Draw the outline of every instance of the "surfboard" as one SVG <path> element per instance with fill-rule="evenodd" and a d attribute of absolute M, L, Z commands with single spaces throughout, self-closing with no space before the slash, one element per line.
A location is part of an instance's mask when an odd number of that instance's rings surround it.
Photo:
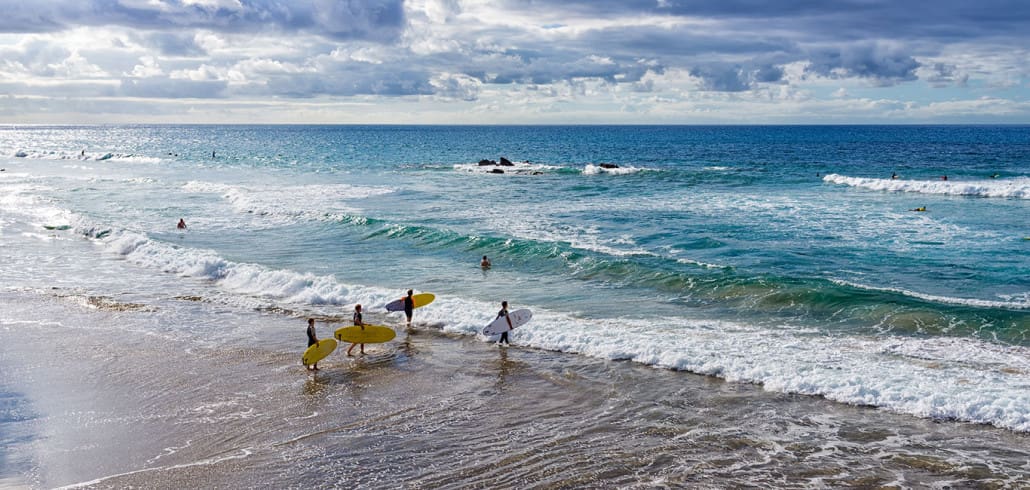
<path fill-rule="evenodd" d="M 428 293 L 413 294 L 414 308 L 418 308 L 432 303 L 435 299 L 435 295 Z M 385 307 L 387 311 L 403 311 L 404 307 L 404 298 L 402 298 L 388 303 Z"/>
<path fill-rule="evenodd" d="M 321 339 L 318 343 L 307 348 L 302 357 L 302 364 L 309 366 L 318 362 L 326 357 L 336 349 L 337 345 L 337 340 L 331 339 Z"/>
<path fill-rule="evenodd" d="M 508 313 L 508 317 L 511 321 L 511 329 L 507 320 L 503 317 L 497 318 L 483 329 L 483 334 L 488 336 L 499 335 L 504 332 L 508 331 L 528 323 L 532 317 L 532 312 L 528 309 L 519 309 Z"/>
<path fill-rule="evenodd" d="M 335 338 L 343 342 L 352 343 L 383 343 L 391 340 L 396 337 L 396 332 L 389 327 L 376 325 L 364 325 L 364 330 L 359 326 L 351 326 L 339 328 L 335 332 Z"/>

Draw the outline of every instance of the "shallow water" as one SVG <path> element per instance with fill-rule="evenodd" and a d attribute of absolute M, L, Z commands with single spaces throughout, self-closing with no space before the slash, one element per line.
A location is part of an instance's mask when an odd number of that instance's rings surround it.
<path fill-rule="evenodd" d="M 1027 435 L 981 425 L 940 423 L 864 407 L 852 407 L 816 397 L 769 392 L 755 385 L 613 361 L 517 347 L 501 348 L 425 326 L 402 335 L 398 342 L 368 347 L 368 355 L 348 358 L 336 352 L 311 376 L 282 345 L 260 343 L 212 348 L 156 337 L 147 331 L 160 329 L 153 312 L 85 308 L 67 297 L 52 293 L 4 293 L 0 299 L 8 316 L 62 318 L 62 322 L 3 322 L 3 387 L 22 386 L 26 391 L 8 392 L 4 426 L 6 482 L 37 487 L 168 488 L 394 486 L 445 488 L 542 486 L 547 487 L 749 485 L 781 487 L 919 485 L 996 487 L 1024 485 L 1030 472 Z M 303 329 L 303 323 L 255 313 L 242 320 L 261 330 Z M 221 306 L 199 303 L 196 312 L 218 317 Z M 38 346 L 51 340 L 50 357 L 38 358 Z M 130 332 L 109 325 L 137 326 Z"/>

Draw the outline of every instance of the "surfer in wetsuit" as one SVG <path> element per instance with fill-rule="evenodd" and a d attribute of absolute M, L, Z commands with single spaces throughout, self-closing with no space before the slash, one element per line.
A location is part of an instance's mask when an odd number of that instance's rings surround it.
<path fill-rule="evenodd" d="M 413 294 L 413 290 L 409 289 L 407 292 L 407 295 L 404 299 L 404 312 L 406 316 L 407 322 L 407 327 L 411 327 L 411 323 L 413 314 L 414 305 Z"/>
<path fill-rule="evenodd" d="M 181 217 L 177 225 L 177 229 L 182 230 L 188 229 L 187 228 L 187 226 L 185 222 L 184 221 Z"/>
<path fill-rule="evenodd" d="M 505 317 L 507 321 L 509 328 L 509 332 L 513 327 L 510 318 L 508 318 L 508 305 L 507 301 L 502 301 L 502 309 L 497 313 L 497 318 Z M 501 336 L 497 343 L 499 346 L 503 344 L 511 345 L 508 336 L 508 331 L 504 331 L 506 332 L 502 332 Z"/>
<path fill-rule="evenodd" d="M 482 258 L 481 264 L 481 268 L 486 269 L 491 268 L 492 265 L 490 261 L 486 255 L 485 254 Z"/>
<path fill-rule="evenodd" d="M 308 321 L 307 331 L 308 341 L 308 345 L 309 349 L 312 345 L 318 345 L 319 341 L 317 338 L 315 330 L 315 321 L 313 318 L 309 318 Z M 318 370 L 317 362 L 312 365 L 308 366 L 308 370 Z"/>
<path fill-rule="evenodd" d="M 362 318 L 362 308 L 360 304 L 356 304 L 353 316 L 353 324 L 356 326 L 360 326 L 362 330 L 364 330 L 364 326 Z M 352 356 L 351 352 L 353 348 L 356 344 L 352 343 L 347 351 L 347 356 Z M 360 346 L 360 354 L 364 354 L 364 345 L 363 342 Z"/>
<path fill-rule="evenodd" d="M 922 207 L 920 207 L 909 210 L 911 211 L 920 212 L 924 212 L 926 211 L 926 207 L 924 206 Z"/>

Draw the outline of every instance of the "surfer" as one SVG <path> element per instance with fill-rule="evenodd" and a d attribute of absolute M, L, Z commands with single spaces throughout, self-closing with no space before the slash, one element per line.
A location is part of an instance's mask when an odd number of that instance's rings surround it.
<path fill-rule="evenodd" d="M 508 317 L 508 304 L 506 300 L 501 302 L 502 308 L 498 313 L 496 318 L 505 317 L 508 323 L 509 331 L 514 328 L 511 323 L 511 321 Z M 497 343 L 499 346 L 503 344 L 511 345 L 508 336 L 508 331 L 506 331 L 501 333 L 501 336 Z"/>
<path fill-rule="evenodd" d="M 308 341 L 308 345 L 309 349 L 312 345 L 318 345 L 319 341 L 317 338 L 315 331 L 315 321 L 313 318 L 309 318 L 308 321 L 307 331 Z M 318 371 L 317 362 L 312 365 L 308 366 L 308 370 Z"/>
<path fill-rule="evenodd" d="M 362 307 L 360 304 L 356 304 L 353 316 L 353 324 L 356 326 L 360 326 L 362 331 L 364 330 L 364 326 L 362 318 Z M 356 344 L 352 343 L 347 351 L 347 356 L 352 356 L 351 352 L 353 348 Z M 364 355 L 364 345 L 363 342 L 360 346 L 360 354 Z"/>
<path fill-rule="evenodd" d="M 181 217 L 177 225 L 177 229 L 182 230 L 188 229 L 187 228 L 187 226 L 185 222 L 184 221 Z"/>
<path fill-rule="evenodd" d="M 911 211 L 920 212 L 924 212 L 926 211 L 926 207 L 924 206 L 916 208 L 909 210 Z"/>
<path fill-rule="evenodd" d="M 485 269 L 489 269 L 492 266 L 490 261 L 486 255 L 485 254 L 482 258 L 481 263 L 481 268 Z"/>
<path fill-rule="evenodd" d="M 892 174 L 891 179 L 894 180 L 898 179 L 898 175 L 896 173 L 892 172 Z"/>
<path fill-rule="evenodd" d="M 947 175 L 942 175 L 941 178 L 941 180 L 945 181 L 949 180 L 948 179 Z"/>
<path fill-rule="evenodd" d="M 413 314 L 413 310 L 415 306 L 413 298 L 413 290 L 409 289 L 407 292 L 407 296 L 404 299 L 404 305 L 403 309 L 406 316 L 407 322 L 407 327 L 411 328 L 411 323 Z"/>

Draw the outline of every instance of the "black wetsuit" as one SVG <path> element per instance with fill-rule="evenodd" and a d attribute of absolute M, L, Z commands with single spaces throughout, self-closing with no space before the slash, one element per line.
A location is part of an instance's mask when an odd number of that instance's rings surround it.
<path fill-rule="evenodd" d="M 413 298 L 410 296 L 406 296 L 404 299 L 404 310 L 407 320 L 410 322 L 413 314 L 414 304 Z"/>
<path fill-rule="evenodd" d="M 353 324 L 357 326 L 358 326 L 363 324 L 362 317 L 362 313 L 360 312 L 355 311 L 353 315 Z"/>
<path fill-rule="evenodd" d="M 315 330 L 314 325 L 309 325 L 307 329 L 308 343 L 309 347 L 316 344 L 318 342 L 315 335 Z"/>
<path fill-rule="evenodd" d="M 500 339 L 498 340 L 498 344 L 505 343 L 510 344 L 508 337 L 508 332 L 511 330 L 502 332 Z M 507 309 L 501 309 L 498 313 L 497 318 L 507 317 L 508 313 Z"/>

